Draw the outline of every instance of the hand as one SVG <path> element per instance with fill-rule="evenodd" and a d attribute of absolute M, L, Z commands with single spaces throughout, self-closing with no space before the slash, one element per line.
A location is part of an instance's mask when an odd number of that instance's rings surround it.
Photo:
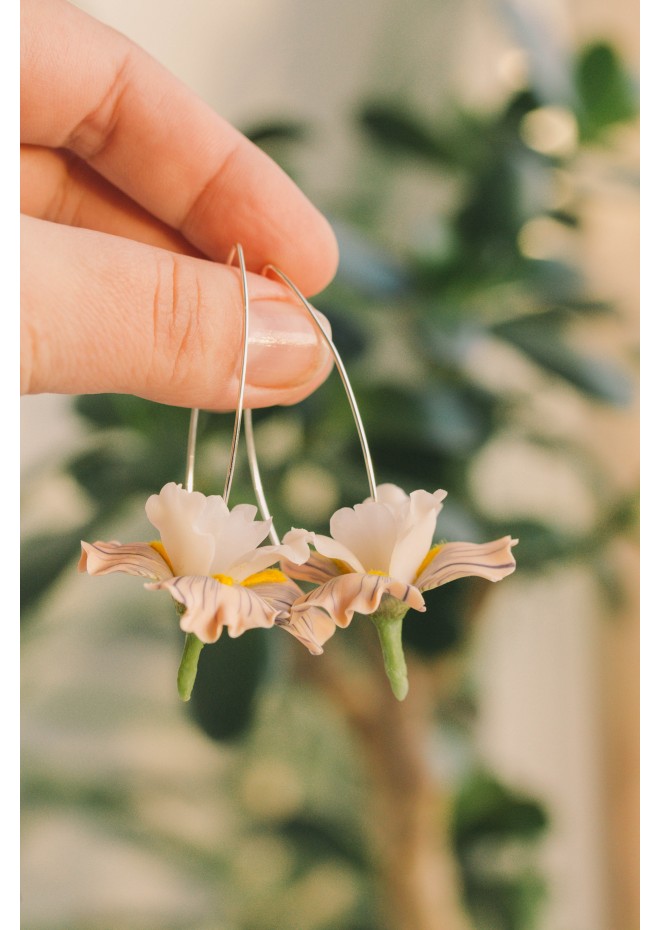
<path fill-rule="evenodd" d="M 248 267 L 251 318 L 246 407 L 293 403 L 310 394 L 327 376 L 332 360 L 308 315 L 285 286 L 258 274 L 269 261 L 283 269 L 308 296 L 330 282 L 337 265 L 337 247 L 331 228 L 290 179 L 268 158 L 135 44 L 63 0 L 23 0 L 21 23 L 21 135 L 22 285 L 21 376 L 23 393 L 132 393 L 163 403 L 220 410 L 234 408 L 243 333 L 243 312 L 239 270 L 224 265 L 235 242 L 242 243 Z"/>

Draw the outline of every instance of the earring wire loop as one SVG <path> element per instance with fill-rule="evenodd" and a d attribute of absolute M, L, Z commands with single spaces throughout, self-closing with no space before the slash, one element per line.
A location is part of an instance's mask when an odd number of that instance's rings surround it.
<path fill-rule="evenodd" d="M 194 472 L 196 452 L 196 448 L 197 432 L 199 416 L 199 409 L 192 408 L 190 414 L 190 419 L 186 459 L 186 468 L 185 487 L 188 492 L 192 492 L 194 483 Z"/>
<path fill-rule="evenodd" d="M 365 431 L 354 394 L 344 364 L 334 343 L 327 334 L 316 311 L 297 287 L 285 273 L 271 264 L 265 266 L 264 271 L 272 271 L 283 280 L 298 298 L 311 316 L 321 336 L 328 347 L 332 355 L 343 384 L 352 412 L 363 454 L 371 498 L 377 502 L 377 488 L 373 465 Z"/>
<path fill-rule="evenodd" d="M 249 302 L 247 276 L 243 250 L 240 244 L 236 244 L 230 254 L 227 264 L 232 264 L 234 257 L 238 257 L 241 278 L 244 314 L 244 328 L 243 351 L 235 420 L 223 497 L 224 501 L 228 503 L 236 462 L 237 450 L 241 427 L 241 423 L 244 418 L 248 462 L 254 491 L 262 517 L 271 524 L 269 535 L 274 545 L 280 545 L 279 537 L 275 529 L 265 496 L 258 463 L 254 435 L 252 413 L 250 409 L 243 410 L 247 366 L 249 323 Z M 343 362 L 335 345 L 324 329 L 318 314 L 290 278 L 274 265 L 269 264 L 264 267 L 264 273 L 270 271 L 277 275 L 295 294 L 308 312 L 332 355 L 346 393 L 356 426 L 366 468 L 371 498 L 377 502 L 377 488 L 373 465 L 364 428 L 355 397 Z M 193 491 L 199 409 L 191 408 L 186 461 L 186 491 Z"/>
<path fill-rule="evenodd" d="M 243 304 L 243 349 L 236 411 L 228 465 L 223 494 L 224 502 L 228 504 L 229 496 L 236 464 L 237 450 L 243 413 L 245 387 L 247 368 L 249 321 L 249 300 L 246 268 L 243 250 L 241 244 L 236 244 L 231 251 L 227 262 L 228 266 L 233 263 L 234 257 L 238 257 L 241 280 Z M 186 490 L 192 492 L 194 484 L 194 473 L 199 409 L 193 407 L 191 411 L 186 460 Z"/>
<path fill-rule="evenodd" d="M 248 408 L 244 412 L 245 435 L 247 454 L 253 488 L 262 518 L 267 521 L 271 521 L 270 525 L 269 536 L 273 545 L 280 545 L 280 540 L 274 525 L 265 496 L 257 458 L 253 427 L 252 410 Z"/>

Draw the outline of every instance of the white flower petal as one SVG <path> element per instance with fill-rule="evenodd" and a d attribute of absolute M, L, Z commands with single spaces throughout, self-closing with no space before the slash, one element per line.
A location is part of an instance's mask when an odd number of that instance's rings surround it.
<path fill-rule="evenodd" d="M 207 532 L 214 537 L 215 549 L 209 574 L 225 574 L 236 578 L 233 566 L 245 562 L 269 533 L 271 521 L 254 521 L 257 509 L 254 505 L 240 504 L 229 510 L 220 496 L 212 496 L 207 499 L 206 508 L 197 523 L 198 530 Z"/>
<path fill-rule="evenodd" d="M 394 547 L 388 569 L 393 576 L 412 583 L 418 567 L 431 547 L 438 515 L 442 507 L 442 501 L 447 493 L 443 491 L 437 491 L 433 494 L 418 489 L 411 494 L 408 510 L 403 520 L 398 539 Z"/>
<path fill-rule="evenodd" d="M 236 580 L 240 581 L 267 568 L 284 559 L 291 560 L 291 563 L 300 564 L 310 555 L 309 545 L 301 538 L 292 537 L 291 545 L 284 543 L 277 545 L 260 547 L 242 556 L 240 561 L 230 566 L 227 573 Z"/>
<path fill-rule="evenodd" d="M 332 537 L 352 552 L 365 571 L 375 570 L 389 572 L 391 555 L 397 539 L 397 524 L 394 516 L 387 506 L 372 501 L 368 501 L 351 508 L 342 508 L 333 515 L 330 521 L 330 530 Z M 328 553 L 316 545 L 317 549 L 327 555 Z"/>
<path fill-rule="evenodd" d="M 410 504 L 411 524 L 415 523 L 428 512 L 434 511 L 437 516 L 441 510 L 447 494 L 446 490 L 439 489 L 432 493 L 422 490 L 413 491 L 410 496 Z"/>
<path fill-rule="evenodd" d="M 282 558 L 281 547 L 275 546 L 264 546 L 255 549 L 248 553 L 243 553 L 241 557 L 241 561 L 229 566 L 223 574 L 227 574 L 235 580 L 240 582 L 252 575 L 262 571 L 272 566 Z"/>
<path fill-rule="evenodd" d="M 288 632 L 301 642 L 309 651 L 313 655 L 319 655 L 323 653 L 323 646 L 328 639 L 332 637 L 336 629 L 336 625 L 333 619 L 323 610 L 314 607 L 310 607 L 305 610 L 296 613 L 288 619 L 275 621 L 277 625 Z"/>
<path fill-rule="evenodd" d="M 292 608 L 292 617 L 310 607 L 319 607 L 326 611 L 340 627 L 346 627 L 351 621 L 354 613 L 370 614 L 377 610 L 384 595 L 388 594 L 417 610 L 422 611 L 426 610 L 421 592 L 415 587 L 388 576 L 351 573 L 342 575 L 325 583 L 295 603 Z"/>
<path fill-rule="evenodd" d="M 92 544 L 81 541 L 82 552 L 78 567 L 81 572 L 87 571 L 91 575 L 102 575 L 115 572 L 121 572 L 161 580 L 172 576 L 171 570 L 160 554 L 147 543 L 122 544 L 117 542 L 104 542 L 98 541 Z"/>
<path fill-rule="evenodd" d="M 366 572 L 367 568 L 362 564 L 357 556 L 346 546 L 330 537 L 314 533 L 313 532 L 311 541 L 319 553 L 328 559 L 337 560 L 344 563 L 353 570 L 360 572 Z"/>
<path fill-rule="evenodd" d="M 210 499 L 198 492 L 189 492 L 172 482 L 163 487 L 160 493 L 149 498 L 145 507 L 148 519 L 158 529 L 162 541 L 177 575 L 199 575 L 210 574 L 215 551 L 215 541 L 212 532 L 199 530 L 197 524 L 204 512 Z M 222 506 L 227 509 L 221 498 L 215 498 Z"/>
<path fill-rule="evenodd" d="M 184 605 L 186 609 L 180 620 L 180 627 L 184 632 L 193 633 L 204 643 L 216 642 L 221 634 L 223 627 L 227 628 L 228 634 L 233 638 L 252 628 L 273 626 L 278 611 L 248 588 L 236 584 L 226 585 L 206 576 L 183 576 L 144 585 L 150 590 L 167 590 L 175 600 Z"/>
<path fill-rule="evenodd" d="M 435 525 L 446 491 L 438 490 L 432 494 L 423 490 L 414 491 L 410 496 L 394 484 L 384 484 L 377 487 L 378 503 L 370 498 L 352 508 L 342 508 L 333 515 L 330 522 L 330 530 L 335 546 L 325 537 L 315 537 L 314 542 L 318 551 L 329 558 L 341 559 L 353 568 L 363 571 L 375 570 L 385 572 L 402 580 L 412 581 L 417 568 L 430 546 L 435 529 Z M 343 552 L 338 551 L 337 544 L 345 548 Z"/>
<path fill-rule="evenodd" d="M 377 484 L 377 497 L 379 503 L 393 506 L 397 506 L 401 504 L 406 504 L 409 498 L 405 491 L 392 483 Z M 364 502 L 373 501 L 373 498 L 369 497 Z"/>
<path fill-rule="evenodd" d="M 420 590 L 428 590 L 462 577 L 471 576 L 479 576 L 491 581 L 499 581 L 514 571 L 516 566 L 515 559 L 510 548 L 518 542 L 507 536 L 500 539 L 482 544 L 455 542 L 442 545 L 435 556 L 420 574 L 415 583 Z"/>
<path fill-rule="evenodd" d="M 280 545 L 283 557 L 298 565 L 302 564 L 309 558 L 311 551 L 309 546 L 312 536 L 307 530 L 301 529 L 292 529 L 286 533 Z"/>
<path fill-rule="evenodd" d="M 282 544 L 291 546 L 301 551 L 306 558 L 309 553 L 309 543 L 312 539 L 314 534 L 307 530 L 302 528 L 293 528 L 283 535 Z"/>

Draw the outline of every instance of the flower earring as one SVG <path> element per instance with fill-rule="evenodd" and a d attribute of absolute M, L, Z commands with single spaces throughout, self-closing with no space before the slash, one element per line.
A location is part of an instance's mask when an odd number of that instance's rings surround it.
<path fill-rule="evenodd" d="M 237 244 L 228 262 L 238 257 L 243 294 L 244 339 L 235 422 L 223 495 L 206 496 L 193 490 L 198 410 L 192 410 L 188 440 L 185 488 L 172 482 L 146 501 L 146 515 L 160 533 L 160 540 L 146 543 L 83 542 L 79 570 L 94 575 L 123 572 L 148 578 L 147 590 L 167 590 L 175 602 L 186 640 L 178 676 L 178 691 L 183 700 L 190 699 L 202 646 L 218 640 L 224 627 L 232 638 L 252 628 L 282 627 L 318 656 L 337 628 L 347 627 L 356 613 L 370 617 L 377 629 L 388 678 L 395 696 L 401 701 L 408 692 L 407 670 L 402 645 L 402 620 L 410 608 L 425 612 L 424 592 L 461 577 L 478 576 L 497 582 L 516 569 L 511 549 L 517 541 L 509 536 L 483 544 L 456 542 L 432 545 L 437 519 L 447 492 L 417 490 L 409 494 L 392 484 L 377 485 L 365 432 L 350 381 L 336 346 L 324 330 L 316 311 L 284 272 L 269 264 L 264 271 L 276 273 L 304 305 L 333 356 L 353 414 L 364 457 L 370 494 L 363 502 L 337 511 L 330 519 L 329 537 L 299 528 L 289 530 L 280 542 L 268 509 L 259 470 L 250 409 L 243 411 L 248 354 L 249 298 L 243 249 Z M 257 506 L 244 504 L 228 507 L 243 413 L 251 479 L 263 520 L 256 520 Z M 297 581 L 314 587 L 304 592 Z M 272 545 L 261 545 L 268 535 Z"/>
<path fill-rule="evenodd" d="M 486 543 L 455 542 L 432 545 L 437 519 L 447 492 L 416 490 L 410 495 L 393 484 L 377 485 L 366 435 L 350 381 L 335 345 L 325 332 L 315 310 L 289 278 L 275 266 L 266 266 L 285 282 L 307 310 L 332 353 L 351 407 L 363 453 L 371 495 L 361 503 L 338 510 L 330 519 L 330 537 L 298 529 L 291 530 L 282 538 L 285 544 L 298 546 L 303 541 L 314 546 L 304 563 L 294 563 L 284 556 L 280 566 L 289 577 L 313 584 L 315 588 L 292 603 L 286 624 L 292 629 L 319 626 L 318 611 L 322 610 L 337 627 L 347 627 L 355 613 L 369 616 L 377 629 L 387 675 L 395 697 L 402 701 L 408 693 L 407 669 L 402 644 L 402 621 L 410 608 L 422 612 L 426 610 L 422 593 L 462 577 L 475 576 L 498 582 L 516 569 L 511 547 L 519 542 L 508 536 Z M 246 411 L 247 447 L 254 490 L 264 517 L 269 516 L 261 481 L 252 431 L 251 411 Z"/>
<path fill-rule="evenodd" d="M 300 537 L 287 544 L 261 545 L 271 530 L 273 519 L 256 520 L 257 506 L 241 503 L 229 509 L 229 498 L 241 425 L 248 350 L 249 299 L 243 250 L 238 244 L 229 259 L 237 254 L 241 276 L 244 314 L 244 336 L 239 391 L 230 456 L 223 495 L 206 496 L 193 490 L 198 410 L 192 410 L 189 430 L 185 489 L 172 481 L 146 501 L 146 515 L 160 534 L 160 540 L 145 543 L 83 542 L 79 570 L 98 575 L 121 572 L 148 578 L 147 590 L 167 590 L 175 602 L 186 638 L 177 680 L 180 697 L 187 701 L 191 696 L 199 656 L 204 644 L 216 642 L 225 627 L 230 637 L 236 637 L 253 628 L 283 624 L 313 652 L 323 651 L 318 639 L 326 640 L 335 625 L 320 608 L 290 621 L 290 605 L 305 594 L 296 583 L 274 566 L 285 557 L 291 564 L 300 564 L 310 555 L 307 543 Z"/>

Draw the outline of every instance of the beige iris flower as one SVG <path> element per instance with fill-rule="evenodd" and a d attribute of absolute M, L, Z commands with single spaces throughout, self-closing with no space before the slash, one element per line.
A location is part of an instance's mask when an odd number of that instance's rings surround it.
<path fill-rule="evenodd" d="M 160 533 L 160 541 L 123 544 L 116 542 L 83 542 L 79 570 L 94 575 L 122 572 L 152 579 L 145 587 L 151 590 L 167 590 L 181 607 L 180 627 L 185 633 L 193 634 L 203 643 L 216 642 L 225 627 L 230 637 L 237 637 L 250 628 L 282 626 L 303 643 L 314 655 L 323 652 L 322 645 L 334 632 L 334 623 L 320 610 L 290 618 L 290 606 L 304 593 L 293 581 L 273 566 L 283 558 L 296 565 L 308 558 L 309 548 L 301 537 L 288 544 L 260 546 L 270 531 L 270 521 L 255 521 L 257 507 L 241 503 L 230 510 L 221 496 L 206 496 L 198 492 L 188 492 L 175 483 L 169 483 L 157 494 L 148 499 L 145 510 L 150 521 Z"/>
<path fill-rule="evenodd" d="M 410 495 L 391 483 L 377 487 L 377 502 L 370 498 L 352 508 L 339 509 L 330 520 L 331 537 L 294 529 L 285 535 L 283 543 L 297 546 L 301 540 L 312 544 L 316 550 L 302 566 L 284 560 L 281 567 L 292 577 L 315 584 L 315 588 L 292 605 L 291 616 L 298 619 L 308 616 L 310 622 L 318 609 L 322 609 L 339 627 L 347 627 L 355 612 L 371 616 L 378 628 L 388 674 L 397 697 L 406 696 L 407 680 L 401 644 L 401 621 L 409 608 L 425 612 L 424 592 L 464 576 L 478 576 L 497 582 L 515 570 L 515 560 L 511 550 L 517 541 L 508 536 L 486 543 L 453 542 L 432 546 L 436 523 L 446 492 L 441 489 L 431 493 L 419 489 Z"/>
<path fill-rule="evenodd" d="M 447 492 L 438 489 L 432 494 L 421 489 L 409 495 L 391 483 L 378 486 L 378 502 L 368 499 L 352 508 L 341 508 L 330 520 L 330 537 L 295 529 L 285 535 L 283 543 L 298 546 L 301 540 L 312 543 L 316 550 L 305 564 L 297 565 L 286 562 L 282 566 L 292 577 L 319 585 L 293 605 L 293 611 L 299 613 L 311 606 L 322 607 L 342 628 L 349 624 L 354 613 L 371 614 L 379 608 L 383 597 L 387 595 L 418 611 L 425 611 L 423 592 L 465 576 L 479 576 L 492 581 L 499 581 L 514 571 L 515 563 L 511 548 L 517 541 L 508 536 L 484 544 L 452 542 L 431 547 L 437 519 Z"/>

